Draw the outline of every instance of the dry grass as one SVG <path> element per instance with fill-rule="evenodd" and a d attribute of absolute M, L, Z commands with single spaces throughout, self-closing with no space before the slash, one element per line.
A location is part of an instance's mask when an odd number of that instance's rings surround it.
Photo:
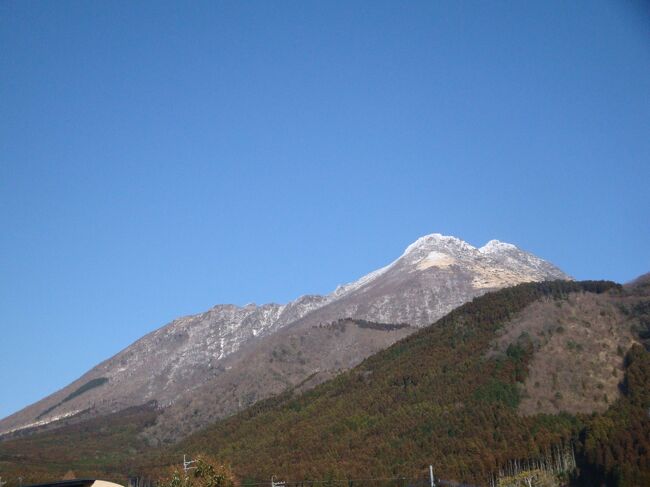
<path fill-rule="evenodd" d="M 521 341 L 531 341 L 536 352 L 529 365 L 528 376 L 524 384 L 519 412 L 525 416 L 540 413 L 556 413 L 563 411 L 574 413 L 603 412 L 619 395 L 619 385 L 623 377 L 623 355 L 635 341 L 629 324 L 615 301 L 620 298 L 607 294 L 576 293 L 561 301 L 547 300 L 537 302 L 527 308 L 514 320 L 504 328 L 501 335 L 494 343 L 493 353 L 505 351 L 509 344 Z"/>

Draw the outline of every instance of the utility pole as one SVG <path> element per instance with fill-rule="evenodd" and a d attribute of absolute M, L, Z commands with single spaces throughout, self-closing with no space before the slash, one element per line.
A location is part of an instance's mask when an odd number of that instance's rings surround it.
<path fill-rule="evenodd" d="M 433 474 L 433 470 L 432 465 L 429 466 L 430 480 L 430 487 L 435 487 L 435 482 Z"/>
<path fill-rule="evenodd" d="M 183 467 L 185 476 L 187 476 L 188 470 L 195 468 L 197 467 L 190 466 L 194 463 L 196 463 L 196 460 L 188 460 L 187 461 L 186 456 L 184 453 L 183 458 Z M 2 487 L 1 484 L 0 487 Z"/>

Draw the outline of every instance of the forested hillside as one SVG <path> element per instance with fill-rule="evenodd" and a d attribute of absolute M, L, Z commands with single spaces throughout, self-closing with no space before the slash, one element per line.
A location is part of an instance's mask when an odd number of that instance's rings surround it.
<path fill-rule="evenodd" d="M 290 479 L 420 476 L 430 463 L 441 477 L 483 485 L 495 469 L 511 460 L 535 458 L 557 445 L 574 444 L 584 475 L 625 476 L 639 480 L 647 473 L 648 450 L 638 444 L 648 437 L 647 418 L 636 419 L 636 433 L 628 433 L 632 412 L 647 407 L 648 355 L 641 347 L 629 353 L 625 393 L 605 415 L 538 414 L 524 415 L 519 410 L 530 363 L 540 346 L 523 335 L 509 344 L 503 353 L 490 354 L 495 337 L 511 321 L 523 317 L 529 305 L 542 299 L 561 307 L 575 293 L 601 294 L 604 308 L 617 303 L 626 308 L 626 319 L 617 325 L 624 328 L 638 327 L 641 322 L 639 311 L 647 300 L 645 293 L 605 282 L 551 282 L 521 285 L 483 296 L 461 307 L 429 327 L 366 360 L 360 366 L 302 396 L 285 395 L 256 406 L 181 443 L 177 451 L 210 451 L 229 461 L 244 478 L 263 479 L 273 474 Z M 616 469 L 624 455 L 626 472 Z M 612 364 L 604 363 L 600 365 L 611 374 Z M 581 319 L 580 310 L 575 310 L 575 319 Z"/>
<path fill-rule="evenodd" d="M 458 308 L 434 324 L 402 340 L 350 370 L 308 392 L 289 392 L 262 402 L 237 415 L 217 423 L 171 447 L 151 448 L 138 438 L 138 432 L 155 420 L 156 410 L 136 411 L 130 416 L 117 415 L 89 428 L 78 425 L 0 443 L 0 467 L 13 477 L 34 467 L 44 479 L 72 469 L 79 475 L 101 472 L 103 476 L 123 480 L 128 475 L 156 475 L 187 453 L 191 455 L 201 452 L 213 454 L 230 464 L 244 485 L 268 480 L 272 474 L 289 481 L 404 477 L 424 477 L 430 463 L 440 477 L 484 486 L 498 469 L 512 461 L 535 460 L 560 447 L 573 448 L 579 468 L 571 479 L 574 484 L 648 485 L 650 466 L 650 426 L 647 411 L 650 406 L 650 358 L 645 341 L 650 335 L 650 298 L 646 284 L 623 287 L 609 282 L 555 282 L 523 284 L 488 294 Z M 537 413 L 521 406 L 534 392 L 536 383 L 530 384 L 530 365 L 550 350 L 569 365 L 572 356 L 580 365 L 596 346 L 603 348 L 629 342 L 628 333 L 640 343 L 625 349 L 592 354 L 586 388 L 575 390 L 575 381 L 553 381 L 551 403 L 562 409 L 567 407 L 561 396 L 573 394 L 596 412 Z M 620 381 L 620 391 L 605 401 L 606 375 Z M 565 356 L 558 355 L 558 337 L 565 342 Z M 601 336 L 606 324 L 608 341 Z M 91 434 L 98 427 L 101 435 Z"/>

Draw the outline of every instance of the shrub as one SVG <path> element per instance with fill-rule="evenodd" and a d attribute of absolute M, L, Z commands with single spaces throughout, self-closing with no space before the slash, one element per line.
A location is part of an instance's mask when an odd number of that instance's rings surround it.
<path fill-rule="evenodd" d="M 159 487 L 234 487 L 235 483 L 235 478 L 229 466 L 223 464 L 213 458 L 207 457 L 202 455 L 197 457 L 196 462 L 193 467 L 185 473 L 178 469 L 174 469 L 169 477 L 164 479 L 159 482 Z"/>

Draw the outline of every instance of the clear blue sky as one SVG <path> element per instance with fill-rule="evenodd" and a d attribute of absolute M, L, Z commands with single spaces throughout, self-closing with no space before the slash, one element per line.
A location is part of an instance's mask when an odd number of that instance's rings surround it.
<path fill-rule="evenodd" d="M 650 270 L 650 9 L 644 1 L 538 2 L 370 2 L 1 2 L 0 10 L 0 416 L 4 416 L 69 383 L 92 366 L 177 316 L 202 311 L 217 303 L 285 302 L 305 293 L 323 293 L 393 260 L 417 237 L 434 231 L 454 235 L 478 246 L 493 238 L 511 242 L 550 260 L 577 278 L 603 278 L 625 281 Z"/>

